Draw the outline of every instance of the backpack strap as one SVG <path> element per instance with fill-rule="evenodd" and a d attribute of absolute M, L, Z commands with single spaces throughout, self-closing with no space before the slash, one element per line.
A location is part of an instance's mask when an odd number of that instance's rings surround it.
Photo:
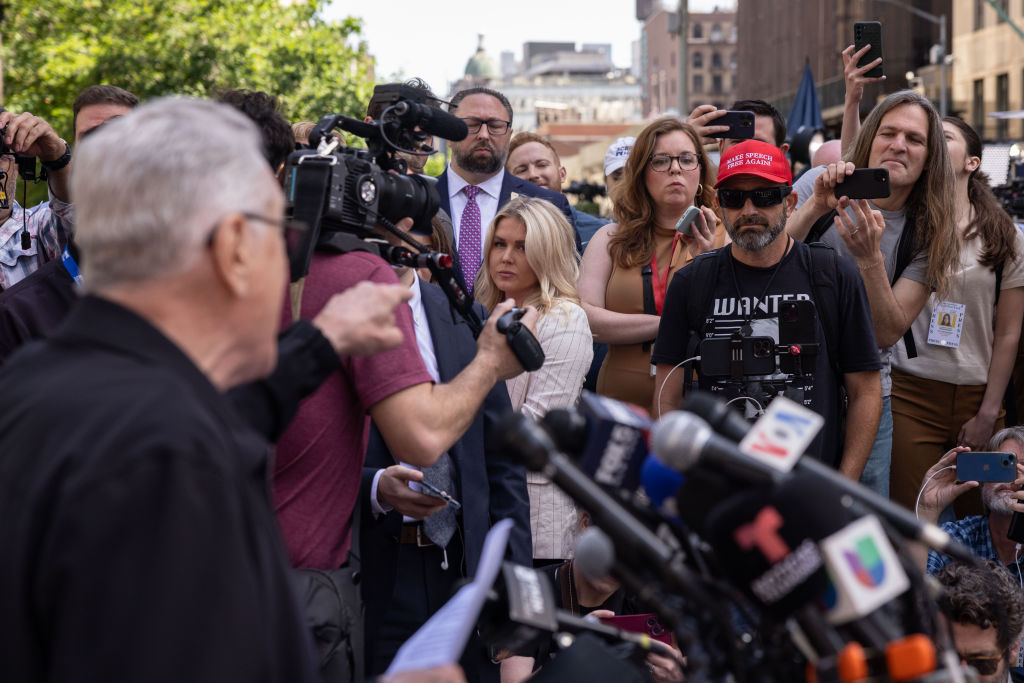
<path fill-rule="evenodd" d="M 895 268 L 889 285 L 893 287 L 915 255 L 915 234 L 914 223 L 908 215 L 897 246 Z M 912 332 L 912 329 L 908 328 L 903 337 L 908 358 L 914 358 L 918 355 L 916 351 L 916 346 Z"/>
<path fill-rule="evenodd" d="M 837 377 L 841 379 L 842 373 L 838 363 L 838 354 L 832 345 L 839 337 L 839 329 L 838 322 L 840 306 L 837 283 L 837 255 L 833 248 L 821 242 L 808 243 L 809 251 L 811 278 L 816 310 L 824 332 L 825 342 L 830 364 Z"/>
<path fill-rule="evenodd" d="M 708 312 L 711 308 L 713 301 L 714 287 L 719 267 L 719 254 L 728 249 L 719 249 L 700 254 L 686 267 L 693 268 L 693 275 L 691 279 L 697 289 L 686 300 L 686 320 L 688 339 L 685 358 L 691 358 L 697 355 L 698 348 L 703 337 Z"/>
<path fill-rule="evenodd" d="M 821 241 L 822 236 L 834 225 L 834 220 L 837 215 L 837 211 L 833 209 L 817 219 L 802 242 L 810 244 Z"/>

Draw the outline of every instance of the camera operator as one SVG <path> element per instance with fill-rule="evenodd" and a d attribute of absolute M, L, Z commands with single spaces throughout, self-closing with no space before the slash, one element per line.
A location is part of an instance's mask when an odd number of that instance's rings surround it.
<path fill-rule="evenodd" d="M 0 107 L 0 290 L 6 289 L 27 276 L 45 262 L 60 258 L 66 241 L 55 218 L 69 220 L 71 211 L 68 188 L 71 156 L 70 147 L 45 120 L 26 111 L 17 115 Z M 19 204 L 14 197 L 19 170 L 18 157 L 27 160 L 34 170 L 36 157 L 40 160 L 48 178 L 49 201 L 27 209 Z"/>
<path fill-rule="evenodd" d="M 0 293 L 0 360 L 6 358 L 16 348 L 27 341 L 44 337 L 62 321 L 77 297 L 74 273 L 78 273 L 77 261 L 79 255 L 74 241 L 72 205 L 53 198 L 49 204 L 53 209 L 49 225 L 40 235 L 40 241 L 57 249 L 67 249 L 67 255 L 58 250 L 57 257 L 39 265 L 34 259 L 23 259 L 19 262 L 39 268 Z M 131 93 L 112 85 L 93 85 L 82 90 L 73 102 L 73 125 L 76 147 L 89 134 L 107 121 L 126 114 L 138 105 L 138 99 Z M 45 205 L 39 205 L 32 214 L 43 216 Z M 10 263 L 8 259 L 0 258 L 0 263 Z M 9 225 L 15 225 L 18 221 L 12 218 Z M 51 253 L 48 245 L 45 253 Z"/>
<path fill-rule="evenodd" d="M 362 655 L 362 621 L 354 575 L 359 572 L 358 560 L 349 553 L 359 488 L 370 415 L 396 461 L 420 467 L 430 466 L 458 440 L 473 423 L 495 383 L 522 373 L 522 368 L 494 322 L 514 305 L 508 300 L 495 308 L 476 342 L 476 355 L 448 382 L 436 384 L 424 365 L 417 343 L 410 309 L 404 305 L 395 312 L 403 337 L 400 348 L 367 357 L 343 359 L 340 368 L 303 403 L 296 418 L 278 442 L 273 481 L 276 509 L 292 564 L 313 580 L 326 579 L 330 585 L 326 591 L 335 604 L 323 606 L 337 618 L 333 625 L 342 633 L 341 657 Z M 303 317 L 315 317 L 329 297 L 362 282 L 397 283 L 392 267 L 380 257 L 362 250 L 338 252 L 323 244 L 312 256 L 301 297 L 300 312 Z M 530 308 L 522 322 L 532 328 L 538 314 Z M 413 222 L 408 219 L 397 222 L 399 228 L 408 229 Z M 281 320 L 291 321 L 291 310 L 286 306 Z"/>
<path fill-rule="evenodd" d="M 676 367 L 696 355 L 699 341 L 713 338 L 726 344 L 760 336 L 772 350 L 779 341 L 780 313 L 784 301 L 813 301 L 821 324 L 813 321 L 805 346 L 817 345 L 816 352 L 800 360 L 799 370 L 791 380 L 786 374 L 710 376 L 710 358 L 701 359 L 700 388 L 720 392 L 760 411 L 773 396 L 784 391 L 825 417 L 825 426 L 812 445 L 811 453 L 856 481 L 867 458 L 877 428 L 880 409 L 879 362 L 864 287 L 851 266 L 824 247 L 814 247 L 823 251 L 812 255 L 811 248 L 792 239 L 785 232 L 786 220 L 798 198 L 791 192 L 791 171 L 778 146 L 754 140 L 728 148 L 719 169 L 716 200 L 732 243 L 698 257 L 671 280 L 651 361 L 656 365 L 656 403 L 662 413 L 680 407 L 686 370 Z M 849 400 L 844 443 L 840 443 L 841 389 L 845 387 Z M 811 275 L 828 277 L 832 286 L 819 289 Z M 771 370 L 778 368 L 778 359 L 769 353 Z"/>

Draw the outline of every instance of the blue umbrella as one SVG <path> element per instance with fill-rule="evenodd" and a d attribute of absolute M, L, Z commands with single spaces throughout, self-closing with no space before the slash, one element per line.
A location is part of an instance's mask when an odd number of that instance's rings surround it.
<path fill-rule="evenodd" d="M 787 130 L 796 131 L 802 126 L 809 126 L 813 128 L 824 128 L 820 103 L 812 72 L 808 63 L 805 66 L 800 84 L 787 119 Z"/>

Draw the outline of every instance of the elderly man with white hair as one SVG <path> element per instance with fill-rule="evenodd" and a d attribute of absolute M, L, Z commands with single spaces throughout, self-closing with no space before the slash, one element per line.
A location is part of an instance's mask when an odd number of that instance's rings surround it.
<path fill-rule="evenodd" d="M 226 388 L 262 377 L 273 368 L 286 271 L 282 193 L 260 152 L 260 138 L 251 121 L 229 107 L 205 101 L 159 100 L 106 125 L 77 149 L 71 182 L 85 294 L 52 337 L 20 348 L 0 370 L 4 396 L 0 404 L 0 607 L 0 681 L 38 680 L 317 681 L 314 655 L 268 496 L 268 443 L 241 420 L 221 395 Z"/>

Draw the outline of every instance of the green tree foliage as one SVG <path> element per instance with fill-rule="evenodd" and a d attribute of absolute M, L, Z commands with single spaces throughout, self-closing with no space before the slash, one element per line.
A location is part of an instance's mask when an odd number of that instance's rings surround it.
<path fill-rule="evenodd" d="M 373 61 L 364 42 L 358 40 L 361 24 L 356 17 L 329 23 L 319 16 L 325 0 L 45 0 L 17 0 L 5 4 L 3 55 L 5 107 L 13 111 L 30 111 L 49 121 L 61 135 L 71 138 L 73 100 L 85 86 L 102 83 L 117 85 L 136 94 L 142 100 L 173 94 L 208 96 L 222 89 L 245 88 L 264 90 L 279 97 L 285 116 L 291 120 L 316 120 L 328 112 L 361 117 L 372 90 Z"/>

